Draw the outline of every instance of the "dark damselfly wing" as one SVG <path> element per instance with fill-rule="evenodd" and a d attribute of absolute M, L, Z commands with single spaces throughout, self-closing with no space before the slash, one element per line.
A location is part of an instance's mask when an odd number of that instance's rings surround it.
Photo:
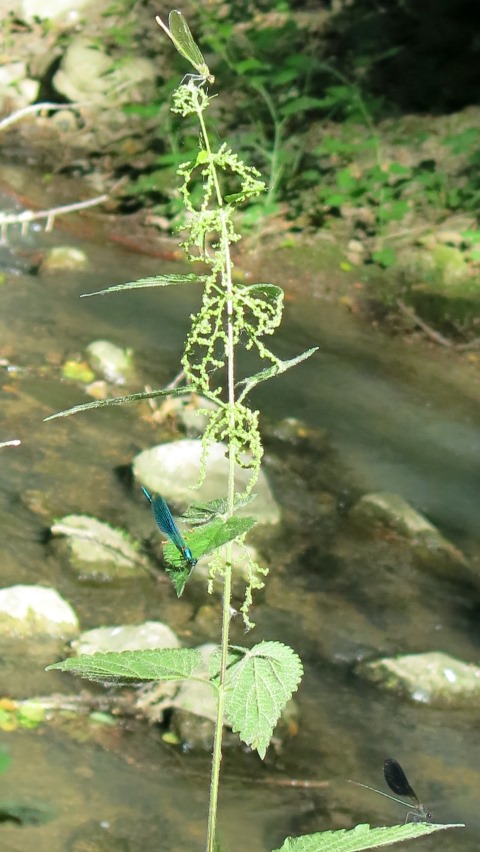
<path fill-rule="evenodd" d="M 407 796 L 418 804 L 419 800 L 409 782 L 404 771 L 398 762 L 392 758 L 387 758 L 384 763 L 384 776 L 386 782 L 392 791 L 399 795 Z"/>

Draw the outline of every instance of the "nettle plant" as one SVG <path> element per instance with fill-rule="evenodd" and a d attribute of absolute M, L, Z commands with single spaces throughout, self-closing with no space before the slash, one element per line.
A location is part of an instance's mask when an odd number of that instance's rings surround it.
<path fill-rule="evenodd" d="M 133 288 L 189 285 L 203 287 L 202 306 L 192 318 L 182 361 L 186 381 L 184 387 L 146 392 L 80 405 L 52 416 L 59 417 L 94 408 L 148 398 L 197 394 L 216 405 L 202 410 L 208 421 L 203 437 L 203 464 L 201 478 L 208 476 L 208 447 L 221 440 L 227 445 L 229 470 L 226 493 L 207 503 L 195 503 L 186 515 L 196 528 L 185 536 L 183 551 L 173 540 L 164 545 L 164 558 L 177 595 L 181 595 L 198 558 L 210 555 L 209 592 L 215 576 L 223 578 L 221 640 L 218 650 L 211 656 L 208 677 L 204 675 L 200 651 L 190 648 L 100 653 L 65 660 L 48 667 L 74 673 L 92 680 L 122 684 L 145 682 L 207 679 L 218 700 L 212 760 L 206 850 L 217 850 L 216 829 L 223 728 L 225 723 L 263 758 L 280 715 L 300 682 L 303 672 L 301 660 L 291 648 L 277 641 L 263 641 L 249 648 L 230 645 L 232 549 L 234 543 L 244 544 L 245 536 L 255 523 L 255 517 L 239 517 L 236 510 L 253 500 L 263 452 L 258 425 L 258 412 L 248 407 L 247 396 L 258 384 L 276 376 L 311 356 L 317 350 L 311 349 L 290 360 L 281 361 L 263 342 L 281 324 L 284 292 L 278 286 L 263 283 L 246 286 L 233 281 L 231 247 L 239 238 L 232 221 L 237 206 L 265 190 L 258 171 L 244 164 L 225 143 L 213 150 L 204 115 L 212 99 L 204 85 L 214 81 L 180 11 L 170 13 L 169 28 L 161 24 L 181 54 L 190 61 L 198 73 L 183 80 L 173 95 L 173 111 L 184 118 L 195 116 L 200 126 L 200 143 L 196 159 L 182 164 L 178 172 L 183 181 L 180 191 L 188 212 L 188 234 L 183 245 L 189 260 L 202 260 L 209 270 L 207 275 L 162 275 L 108 288 L 90 296 Z M 366 824 L 351 831 L 326 832 L 287 840 L 282 849 L 320 850 L 326 841 L 331 849 L 364 849 L 401 839 L 406 839 L 441 828 L 424 823 L 371 830 Z M 249 616 L 253 590 L 262 588 L 267 571 L 249 557 L 249 578 L 241 611 L 247 628 L 254 627 Z M 236 357 L 240 348 L 256 351 L 262 369 L 250 376 L 238 376 Z M 235 488 L 238 466 L 249 471 L 248 483 L 241 492 Z M 199 180 L 203 189 L 201 205 L 193 206 L 190 187 Z"/>

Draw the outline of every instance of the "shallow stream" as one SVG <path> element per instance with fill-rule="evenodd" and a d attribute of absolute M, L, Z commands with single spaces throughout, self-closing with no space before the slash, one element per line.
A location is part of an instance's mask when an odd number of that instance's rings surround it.
<path fill-rule="evenodd" d="M 477 713 L 433 710 L 384 693 L 358 679 L 351 667 L 362 656 L 441 649 L 468 662 L 479 663 L 479 589 L 405 568 L 391 542 L 362 537 L 342 517 L 342 506 L 355 494 L 375 490 L 396 491 L 423 512 L 479 566 L 480 428 L 478 363 L 421 344 L 409 345 L 362 323 L 333 302 L 296 296 L 293 290 L 275 346 L 281 357 L 292 357 L 310 346 L 320 346 L 317 356 L 258 390 L 252 398 L 271 423 L 286 417 L 299 417 L 325 438 L 291 480 L 276 451 L 267 449 L 265 465 L 286 518 L 265 591 L 255 606 L 256 630 L 248 640 L 277 639 L 291 643 L 305 661 L 305 677 L 298 695 L 299 731 L 262 765 L 255 755 L 231 751 L 225 757 L 220 809 L 220 835 L 228 852 L 278 848 L 286 835 L 350 827 L 361 821 L 379 825 L 404 821 L 401 807 L 347 783 L 348 777 L 383 789 L 383 758 L 394 755 L 404 766 L 416 791 L 439 822 L 466 822 L 467 829 L 424 839 L 422 848 L 467 852 L 480 846 L 480 729 Z M 90 271 L 43 276 L 6 273 L 0 292 L 0 353 L 11 365 L 3 368 L 0 439 L 21 438 L 22 447 L 2 450 L 0 491 L 1 585 L 40 583 L 55 587 L 76 609 L 83 629 L 104 624 L 166 620 L 188 645 L 210 638 L 195 632 L 195 613 L 203 602 L 196 591 L 177 602 L 167 584 L 147 575 L 144 583 L 95 586 L 80 583 L 55 556 L 44 537 L 52 519 L 68 512 L 85 512 L 147 538 L 151 519 L 142 500 L 130 491 L 123 473 L 136 453 L 156 442 L 156 428 L 143 408 L 127 405 L 44 424 L 47 415 L 85 400 L 81 386 L 59 380 L 60 365 L 100 337 L 134 350 L 139 383 L 161 388 L 176 375 L 189 316 L 199 300 L 192 287 L 146 290 L 80 300 L 78 295 L 112 284 L 179 269 L 168 263 L 115 248 L 76 240 L 90 258 Z M 2 780 L 3 798 L 50 804 L 57 816 L 42 826 L 1 825 L 2 847 L 9 852 L 63 852 L 67 850 L 201 850 L 204 843 L 209 757 L 166 745 L 156 730 L 133 721 L 89 735 L 72 719 L 70 728 L 44 725 L 40 729 L 0 735 L 13 760 Z M 34 667 L 1 657 L 1 692 L 14 697 L 78 690 L 83 684 L 56 673 L 45 674 L 41 649 Z M 28 238 L 23 248 L 74 242 L 57 232 Z M 290 779 L 329 783 L 325 788 L 291 786 Z M 328 494 L 338 502 L 335 523 L 326 509 Z M 325 440 L 338 460 L 338 482 L 331 454 L 323 465 Z"/>

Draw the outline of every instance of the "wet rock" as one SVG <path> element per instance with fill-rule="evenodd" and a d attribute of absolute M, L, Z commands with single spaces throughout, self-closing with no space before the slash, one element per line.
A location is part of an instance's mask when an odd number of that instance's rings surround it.
<path fill-rule="evenodd" d="M 18 585 L 0 590 L 0 635 L 7 637 L 15 636 L 25 638 L 31 638 L 47 635 L 52 638 L 71 639 L 78 635 L 79 630 L 77 617 L 69 604 L 53 589 L 40 586 Z"/>
<path fill-rule="evenodd" d="M 144 571 L 149 569 L 148 559 L 140 552 L 140 544 L 124 531 L 112 528 L 107 524 L 90 517 L 81 515 L 68 515 L 54 522 L 51 527 L 51 533 L 55 536 L 63 536 L 67 552 L 69 565 L 81 580 L 93 580 L 99 582 L 110 582 L 114 580 L 134 578 L 143 575 Z"/>
<path fill-rule="evenodd" d="M 118 825 L 118 821 L 106 820 L 99 822 L 98 820 L 82 821 L 70 836 L 68 843 L 65 847 L 66 852 L 103 852 L 132 852 L 138 844 L 128 837 L 129 833 L 134 833 L 136 826 L 132 829 L 132 818 L 130 814 L 128 829 L 125 825 Z"/>
<path fill-rule="evenodd" d="M 106 340 L 97 340 L 88 345 L 87 350 L 89 361 L 96 373 L 100 373 L 107 381 L 119 384 L 125 384 L 133 379 L 134 375 L 133 362 L 132 357 L 133 353 L 130 348 L 124 349 Z"/>
<path fill-rule="evenodd" d="M 180 641 L 172 630 L 166 625 L 160 622 L 149 621 L 138 625 L 117 625 L 92 629 L 81 634 L 78 639 L 72 642 L 72 647 L 77 655 L 88 654 L 99 652 L 119 652 L 129 650 L 136 650 L 170 648 L 180 647 Z"/>
<path fill-rule="evenodd" d="M 475 333 L 478 319 L 478 271 L 472 261 L 472 256 L 476 251 L 475 245 L 464 246 L 446 244 L 447 240 L 455 242 L 455 235 L 448 232 L 444 234 L 430 234 L 425 237 L 421 247 L 410 248 L 401 253 L 397 265 L 397 272 L 403 272 L 410 284 L 408 301 L 414 312 L 426 322 L 446 331 L 448 335 L 458 336 L 458 331 Z"/>
<path fill-rule="evenodd" d="M 219 624 L 221 623 L 221 608 L 219 602 L 217 605 L 209 604 L 204 604 L 197 610 L 194 621 L 195 630 L 197 635 L 199 634 L 212 639 L 218 635 Z"/>
<path fill-rule="evenodd" d="M 209 411 L 216 410 L 217 406 L 210 400 L 196 394 L 192 394 L 187 396 L 169 397 L 162 402 L 158 403 L 152 419 L 157 423 L 162 424 L 173 420 L 178 427 L 189 437 L 194 438 L 201 436 L 204 432 L 208 423 L 208 415 L 200 412 L 200 408 Z"/>
<path fill-rule="evenodd" d="M 413 275 L 423 281 L 426 275 L 430 280 L 428 286 L 457 296 L 460 290 L 471 291 L 471 274 L 467 258 L 464 252 L 453 246 L 434 242 L 421 248 L 411 249 L 405 253 L 400 266 Z"/>
<path fill-rule="evenodd" d="M 6 823 L 10 822 L 18 826 L 42 825 L 54 819 L 57 815 L 55 809 L 45 803 L 27 803 L 9 801 L 5 802 L 0 802 L 0 823 Z"/>
<path fill-rule="evenodd" d="M 0 103 L 5 104 L 4 110 L 10 113 L 25 107 L 34 101 L 37 97 L 39 89 L 39 82 L 28 77 L 27 72 L 27 67 L 25 62 L 18 61 L 9 63 L 0 66 Z"/>
<path fill-rule="evenodd" d="M 216 443 L 211 446 L 207 457 L 207 476 L 198 490 L 192 490 L 191 486 L 198 480 L 202 450 L 201 440 L 183 440 L 158 445 L 141 453 L 134 459 L 133 470 L 135 477 L 152 492 L 159 493 L 175 505 L 185 507 L 193 501 L 208 501 L 225 495 L 228 475 L 227 446 L 221 443 Z M 259 524 L 277 525 L 280 521 L 280 509 L 273 496 L 265 474 L 261 471 L 254 489 L 256 497 L 253 503 L 239 509 L 238 514 L 244 516 L 255 514 Z M 242 490 L 249 480 L 249 472 L 236 466 L 236 490 Z"/>
<path fill-rule="evenodd" d="M 62 18 L 76 24 L 78 20 L 80 11 L 93 4 L 93 0 L 21 0 L 21 6 L 19 14 L 21 19 L 34 23 L 36 19 L 46 20 Z"/>
<path fill-rule="evenodd" d="M 84 361 L 67 360 L 62 366 L 62 377 L 70 381 L 74 381 L 87 384 L 92 382 L 94 378 L 94 374 L 89 365 Z"/>
<path fill-rule="evenodd" d="M 96 380 L 87 385 L 85 388 L 86 393 L 94 399 L 99 400 L 107 399 L 110 393 L 109 387 L 107 382 L 103 380 Z"/>
<path fill-rule="evenodd" d="M 195 678 L 205 677 L 205 682 L 198 680 L 186 680 L 179 683 L 160 683 L 149 685 L 142 689 L 136 700 L 136 706 L 151 722 L 164 722 L 166 710 L 170 716 L 170 728 L 182 744 L 184 750 L 199 749 L 211 752 L 213 744 L 214 727 L 217 713 L 217 694 L 207 681 L 209 676 L 211 655 L 219 649 L 216 643 L 207 643 L 198 647 L 202 657 L 202 664 L 195 672 Z M 290 700 L 275 731 L 274 743 L 277 748 L 284 737 L 294 735 L 298 727 L 298 708 L 294 701 Z M 239 746 L 239 738 L 228 727 L 224 730 L 223 745 L 227 747 Z"/>
<path fill-rule="evenodd" d="M 450 542 L 420 513 L 415 510 L 399 495 L 386 492 L 366 494 L 360 498 L 350 511 L 349 516 L 354 522 L 363 528 L 374 532 L 384 529 L 392 530 L 409 541 L 415 554 L 421 562 L 443 573 L 449 574 L 454 569 L 460 569 L 468 576 L 468 564 L 463 554 Z"/>
<path fill-rule="evenodd" d="M 47 252 L 40 265 L 40 274 L 47 274 L 66 271 L 84 270 L 89 268 L 89 263 L 87 255 L 79 249 L 67 246 L 59 246 L 51 249 Z"/>
<path fill-rule="evenodd" d="M 79 35 L 71 41 L 63 57 L 60 68 L 54 76 L 52 81 L 56 91 L 65 96 L 73 102 L 87 100 L 100 104 L 108 102 L 112 107 L 112 98 L 116 105 L 131 100 L 135 89 L 142 89 L 144 97 L 148 100 L 149 94 L 153 94 L 153 89 L 156 77 L 156 70 L 152 61 L 140 57 L 126 56 L 121 63 L 116 61 L 98 45 Z"/>
<path fill-rule="evenodd" d="M 166 710 L 170 716 L 170 727 L 182 744 L 184 749 L 189 750 L 196 748 L 210 752 L 212 747 L 217 704 L 215 692 L 207 682 L 191 681 L 184 681 L 179 684 L 170 682 L 149 685 L 142 690 L 136 701 L 137 709 L 153 722 L 163 722 Z M 209 657 L 219 647 L 211 642 L 199 647 L 203 661 L 202 667 L 195 672 L 195 677 L 209 676 Z M 233 741 L 232 733 L 226 745 Z M 238 737 L 234 740 L 238 743 Z"/>
<path fill-rule="evenodd" d="M 280 446 L 287 444 L 299 449 L 320 453 L 330 452 L 332 448 L 331 436 L 328 429 L 313 427 L 301 419 L 294 417 L 286 417 L 270 425 L 264 424 L 261 433 L 265 432 L 265 440 L 275 442 Z"/>
<path fill-rule="evenodd" d="M 53 126 L 54 126 L 62 133 L 72 133 L 79 129 L 79 121 L 74 111 L 66 109 L 62 109 L 54 112 L 50 119 Z"/>
<path fill-rule="evenodd" d="M 373 662 L 360 664 L 355 671 L 368 680 L 380 685 L 386 690 L 399 692 L 414 701 L 441 708 L 461 708 L 466 707 L 477 708 L 480 697 L 480 667 L 465 663 L 442 652 L 430 652 L 382 659 Z"/>
<path fill-rule="evenodd" d="M 152 722 L 162 722 L 166 711 L 175 709 L 186 712 L 207 720 L 212 724 L 216 717 L 216 698 L 214 690 L 207 682 L 190 681 L 174 682 L 169 682 L 148 684 L 140 692 L 136 702 L 137 709 L 141 712 Z M 198 648 L 202 655 L 202 666 L 195 671 L 195 677 L 208 677 L 210 656 L 219 647 L 213 643 L 206 643 Z M 202 731 L 200 738 L 203 743 L 204 731 Z M 213 736 L 213 726 L 210 732 Z"/>
<path fill-rule="evenodd" d="M 200 749 L 206 752 L 211 752 L 213 746 L 214 736 L 214 721 L 203 716 L 202 713 L 194 713 L 178 708 L 173 713 L 171 726 L 172 730 L 180 742 L 184 751 L 190 751 L 194 749 Z M 201 702 L 208 700 L 206 694 L 201 694 L 200 684 L 196 684 L 196 689 L 190 690 L 191 695 L 191 699 L 201 707 Z M 227 745 L 224 738 L 223 745 Z M 212 693 L 212 689 L 208 688 L 209 692 Z"/>

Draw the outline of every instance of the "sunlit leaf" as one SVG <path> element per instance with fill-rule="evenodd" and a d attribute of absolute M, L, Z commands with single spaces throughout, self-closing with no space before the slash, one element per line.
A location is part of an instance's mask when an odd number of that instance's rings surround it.
<path fill-rule="evenodd" d="M 247 532 L 257 523 L 256 518 L 232 516 L 228 520 L 216 519 L 184 535 L 183 538 L 197 560 Z M 165 569 L 173 584 L 178 597 L 180 597 L 192 572 L 191 566 L 172 542 L 168 541 L 164 546 L 164 557 L 168 564 Z"/>
<path fill-rule="evenodd" d="M 386 827 L 372 828 L 367 824 L 361 824 L 350 830 L 327 831 L 293 838 L 287 838 L 283 845 L 273 852 L 355 852 L 390 845 L 394 843 L 415 838 L 450 828 L 466 827 L 462 824 L 432 824 L 416 822 Z"/>
<path fill-rule="evenodd" d="M 172 274 L 149 277 L 132 282 L 129 282 L 118 285 L 114 285 L 107 288 L 89 293 L 81 294 L 81 298 L 97 295 L 104 295 L 110 293 L 119 291 L 152 287 L 169 286 L 183 284 L 187 284 L 202 283 L 206 280 L 206 276 L 199 276 L 192 273 L 186 274 Z"/>
<path fill-rule="evenodd" d="M 200 652 L 195 649 L 178 648 L 168 649 L 98 653 L 70 658 L 48 666 L 46 670 L 59 670 L 81 676 L 93 681 L 127 684 L 150 681 L 179 680 L 189 678 L 200 665 L 202 660 Z"/>
<path fill-rule="evenodd" d="M 228 500 L 224 497 L 206 502 L 196 502 L 191 504 L 181 517 L 186 522 L 193 525 L 203 524 L 227 513 L 228 509 Z M 234 511 L 239 508 L 248 504 L 254 500 L 256 495 L 251 493 L 247 495 L 243 494 L 236 494 L 234 498 Z"/>
<path fill-rule="evenodd" d="M 145 391 L 140 392 L 121 397 L 117 397 L 80 404 L 73 407 L 56 413 L 44 418 L 44 422 L 61 417 L 66 417 L 84 411 L 91 409 L 124 404 L 129 402 L 161 397 L 188 395 L 195 392 L 195 388 L 191 386 L 184 386 L 179 388 Z"/>
<path fill-rule="evenodd" d="M 280 643 L 265 641 L 244 652 L 243 657 L 229 668 L 227 676 L 226 717 L 229 724 L 245 743 L 258 751 L 260 757 L 264 757 L 274 729 L 289 699 L 298 686 L 303 674 L 303 669 L 301 661 L 297 654 L 289 647 Z"/>
<path fill-rule="evenodd" d="M 222 546 L 249 531 L 257 522 L 256 518 L 232 516 L 227 520 L 218 518 L 187 533 L 183 536 L 187 545 L 197 559 L 212 552 Z M 174 566 L 179 566 L 183 561 L 182 555 L 173 543 L 169 541 L 164 544 L 165 559 Z"/>

